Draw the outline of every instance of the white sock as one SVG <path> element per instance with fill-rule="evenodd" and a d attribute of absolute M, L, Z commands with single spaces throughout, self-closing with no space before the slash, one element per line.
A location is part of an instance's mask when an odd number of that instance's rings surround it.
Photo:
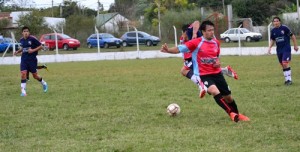
<path fill-rule="evenodd" d="M 285 79 L 285 81 L 289 81 L 288 80 L 292 81 L 291 76 L 291 70 L 287 71 L 285 71 L 283 72 Z"/>
<path fill-rule="evenodd" d="M 26 83 L 21 83 L 21 91 L 22 93 L 26 93 L 26 90 L 25 92 L 26 88 Z"/>
<path fill-rule="evenodd" d="M 283 74 L 286 82 L 288 80 L 287 71 L 283 71 Z"/>
<path fill-rule="evenodd" d="M 222 74 L 224 74 L 228 75 L 229 74 L 228 71 L 227 67 L 221 68 L 222 70 Z"/>
<path fill-rule="evenodd" d="M 41 83 L 42 85 L 46 85 L 47 84 L 46 81 L 45 82 L 42 78 Z"/>
<path fill-rule="evenodd" d="M 198 81 L 197 76 L 193 75 L 191 78 L 191 80 L 194 84 L 198 85 Z"/>
<path fill-rule="evenodd" d="M 287 79 L 291 81 L 292 81 L 291 74 L 291 70 L 287 71 L 286 70 L 287 75 Z"/>

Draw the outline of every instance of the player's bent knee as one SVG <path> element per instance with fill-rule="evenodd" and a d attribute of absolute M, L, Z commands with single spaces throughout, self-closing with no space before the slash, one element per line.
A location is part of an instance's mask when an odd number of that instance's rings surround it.
<path fill-rule="evenodd" d="M 216 86 L 215 85 L 211 85 L 208 89 L 208 91 L 207 89 L 208 93 L 214 96 L 220 94 L 220 92 Z"/>
<path fill-rule="evenodd" d="M 22 78 L 26 78 L 27 74 L 27 71 L 21 71 L 21 76 Z"/>
<path fill-rule="evenodd" d="M 283 62 L 282 65 L 283 68 L 288 68 L 289 66 L 289 62 Z"/>

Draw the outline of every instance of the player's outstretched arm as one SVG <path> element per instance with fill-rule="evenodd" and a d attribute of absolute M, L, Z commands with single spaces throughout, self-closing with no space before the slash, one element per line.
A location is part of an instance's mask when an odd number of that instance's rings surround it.
<path fill-rule="evenodd" d="M 176 54 L 180 52 L 179 51 L 177 47 L 175 47 L 169 48 L 167 44 L 165 44 L 167 43 L 163 44 L 160 51 L 166 53 Z"/>

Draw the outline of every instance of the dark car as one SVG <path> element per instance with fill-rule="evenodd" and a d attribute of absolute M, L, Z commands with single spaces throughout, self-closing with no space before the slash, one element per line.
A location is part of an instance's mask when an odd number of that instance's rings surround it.
<path fill-rule="evenodd" d="M 69 36 L 65 34 L 57 33 L 58 49 L 70 50 L 69 49 L 69 48 L 73 48 L 73 50 L 77 50 L 78 47 L 80 47 L 80 41 L 76 39 L 72 38 Z M 46 46 L 51 50 L 54 50 L 56 47 L 55 37 L 55 33 L 51 33 L 47 34 L 43 34 L 40 39 L 40 42 Z"/>
<path fill-rule="evenodd" d="M 109 48 L 111 46 L 117 46 L 115 47 L 120 48 L 121 44 L 122 44 L 122 40 L 114 37 L 114 36 L 108 33 L 98 33 L 99 37 L 99 44 L 101 48 Z M 94 34 L 90 35 L 87 39 L 87 44 L 88 48 L 97 47 L 98 45 L 97 38 L 97 34 Z"/>
<path fill-rule="evenodd" d="M 1 35 L 0 40 L 0 53 L 5 52 L 5 51 L 8 47 L 8 51 L 6 52 L 9 52 L 13 50 L 13 41 L 12 39 L 7 37 L 2 37 Z M 15 48 L 17 51 L 19 47 L 19 43 L 14 43 L 15 44 Z"/>
<path fill-rule="evenodd" d="M 157 37 L 149 34 L 141 31 L 137 31 L 138 33 L 138 38 L 139 44 L 144 44 L 148 46 L 153 46 L 151 45 L 156 46 L 160 41 L 161 40 Z M 129 46 L 137 44 L 136 39 L 136 31 L 132 31 L 128 32 L 125 32 L 127 33 L 123 34 L 121 38 L 123 41 L 122 45 L 125 46 Z"/>

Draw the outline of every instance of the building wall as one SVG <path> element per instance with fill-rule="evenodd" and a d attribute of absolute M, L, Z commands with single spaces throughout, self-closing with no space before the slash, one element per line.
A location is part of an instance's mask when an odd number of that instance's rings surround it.
<path fill-rule="evenodd" d="M 129 21 L 129 20 L 119 14 L 115 16 L 107 22 L 101 27 L 101 29 L 108 33 L 119 33 L 119 27 L 126 27 Z"/>

